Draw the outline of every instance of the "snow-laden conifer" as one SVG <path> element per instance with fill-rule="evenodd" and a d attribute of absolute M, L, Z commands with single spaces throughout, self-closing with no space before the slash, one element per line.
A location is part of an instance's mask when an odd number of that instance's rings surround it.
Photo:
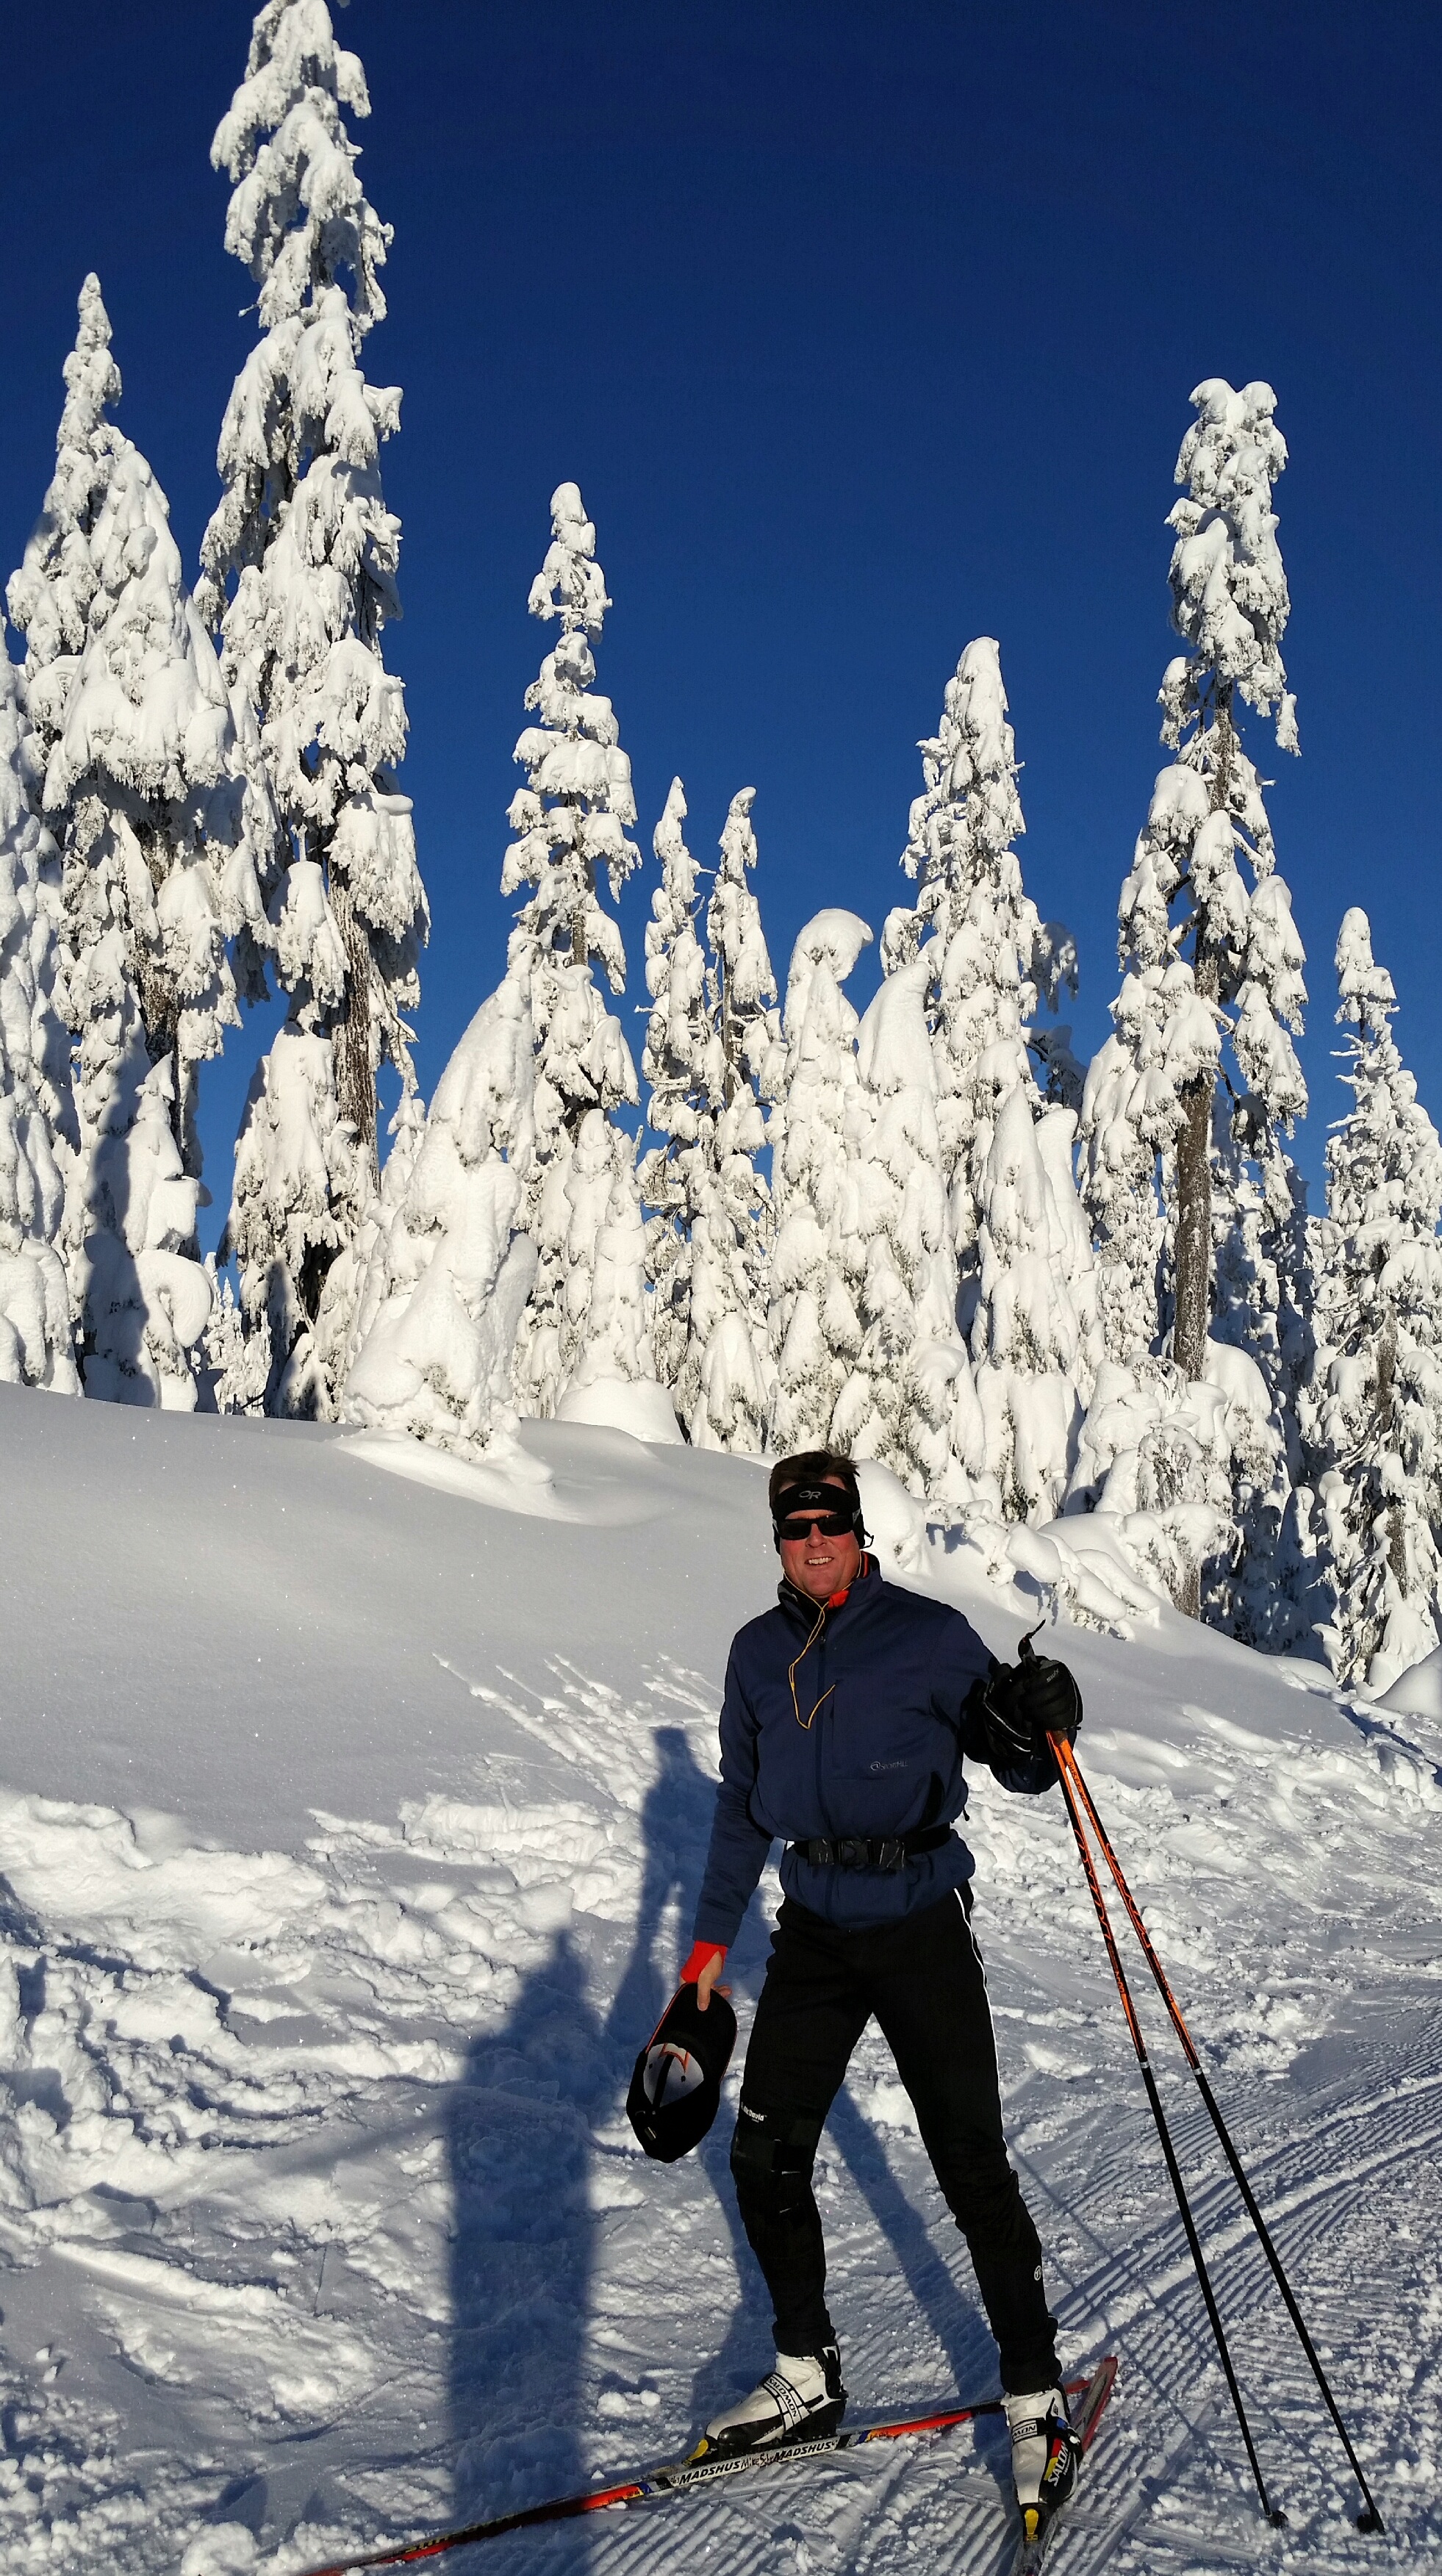
<path fill-rule="evenodd" d="M 83 1117 L 101 1114 L 87 1105 L 113 1053 L 97 950 L 118 934 L 150 1060 L 172 1059 L 177 1141 L 185 1168 L 198 1179 L 197 1069 L 221 1051 L 224 1028 L 240 1021 L 226 941 L 263 918 L 245 819 L 246 799 L 229 699 L 209 640 L 186 592 L 165 498 L 143 456 L 125 440 L 118 449 L 89 541 L 97 579 L 89 611 L 89 634 L 77 662 L 43 785 L 46 814 L 63 853 L 63 906 L 70 1015 L 79 1043 Z"/>
<path fill-rule="evenodd" d="M 1049 1096 L 1069 1119 L 1080 1093 L 1066 1030 L 1038 1031 L 1039 987 L 1053 1010 L 1061 990 L 1076 986 L 1075 946 L 1060 925 L 1043 923 L 1024 889 L 1015 843 L 1024 831 L 1015 744 L 995 639 L 969 643 L 947 688 L 938 735 L 922 744 L 924 792 L 913 804 L 903 865 L 919 884 L 915 910 L 891 915 L 883 947 L 892 973 L 913 953 L 923 963 L 935 1046 L 942 1168 L 948 1191 L 960 1334 L 989 1368 L 986 1422 L 957 1380 L 950 1382 L 956 1482 L 1014 1514 L 1043 1515 L 1060 1492 L 1070 1468 L 1066 1436 L 1057 1450 L 1056 1424 L 1074 1425 L 1100 1348 L 1089 1281 L 1077 1309 L 1070 1283 L 1088 1268 L 1076 1252 L 1085 1232 L 1065 1155 L 1036 1163 L 1036 1188 L 1018 1178 L 1022 1118 L 1035 1125 L 1044 1111 L 1031 1057 L 1044 1067 Z M 1019 1208 L 1038 1210 L 1026 1243 L 1045 1271 L 1047 1313 L 990 1314 L 991 1287 L 1003 1281 L 995 1246 L 1019 1240 Z M 1017 1373 L 1057 1381 L 1048 1394 L 1034 1387 L 1025 1408 L 1038 1428 L 1044 1412 L 1052 1427 L 1037 1451 L 1018 1431 L 1002 1378 Z M 992 1155 L 1004 1119 L 1010 1139 L 1001 1171 Z M 997 1191 L 995 1227 L 988 1231 L 987 1212 Z"/>
<path fill-rule="evenodd" d="M 1170 1334 L 1172 1360 L 1184 1380 L 1204 1382 L 1214 1339 L 1229 1341 L 1269 1373 L 1285 1348 L 1290 1368 L 1302 1362 L 1296 1333 L 1265 1320 L 1306 1295 L 1298 1267 L 1300 1215 L 1280 1138 L 1306 1106 L 1306 1088 L 1288 1032 L 1301 1028 L 1303 953 L 1276 858 L 1260 780 L 1238 732 L 1242 705 L 1274 718 L 1278 746 L 1297 750 L 1296 716 L 1279 650 L 1290 607 L 1270 497 L 1287 459 L 1270 386 L 1209 379 L 1191 396 L 1198 415 L 1181 446 L 1176 479 L 1188 489 L 1170 514 L 1172 621 L 1190 649 L 1169 664 L 1161 686 L 1162 738 L 1176 756 L 1158 777 L 1119 906 L 1122 989 L 1112 1009 L 1114 1031 L 1089 1070 L 1083 1103 L 1084 1195 L 1096 1232 L 1106 1347 L 1132 1373 Z M 1278 1599 L 1276 1554 L 1287 1503 L 1285 1375 L 1266 1375 L 1270 1404 L 1269 1462 L 1252 1452 L 1237 1461 L 1238 1594 L 1211 1605 L 1224 1623 L 1251 1635 L 1248 1588 Z"/>
<path fill-rule="evenodd" d="M 196 1253 L 195 1234 L 199 1183 L 185 1172 L 175 1134 L 173 1057 L 151 1062 L 122 977 L 116 976 L 112 1022 L 118 1050 L 107 1073 L 101 1124 L 89 1144 L 86 1212 L 89 1226 L 78 1265 L 85 1393 L 111 1401 L 190 1412 L 196 1407 L 198 1350 L 212 1310 L 212 1278 Z"/>
<path fill-rule="evenodd" d="M 68 362 L 55 476 L 23 565 L 11 584 L 11 609 L 27 633 L 27 694 L 43 713 L 46 760 L 42 799 L 61 857 L 62 1006 L 76 1042 L 80 1152 L 72 1161 L 65 1233 L 88 1391 L 174 1404 L 196 1400 L 185 1330 L 209 1310 L 193 1244 L 195 1189 L 189 1229 L 176 1233 L 184 1193 L 166 1192 L 151 1240 L 150 1177 L 176 1177 L 153 1129 L 159 1104 L 173 1127 L 176 1172 L 199 1182 L 196 1067 L 221 1049 L 223 1027 L 239 1019 L 225 939 L 262 916 L 248 836 L 249 816 L 230 701 L 210 643 L 186 592 L 164 495 L 141 454 L 105 415 L 121 391 L 97 279 L 82 287 L 77 345 Z M 128 1173 L 131 1133 L 138 1126 L 135 1175 Z M 183 1282 L 177 1265 L 189 1260 L 198 1278 Z M 162 1303 L 147 1311 L 147 1277 Z"/>
<path fill-rule="evenodd" d="M 124 437 L 108 415 L 121 396 L 121 379 L 111 351 L 111 328 L 97 276 L 89 274 L 80 290 L 77 340 L 63 367 L 66 394 L 57 436 L 56 468 L 22 561 L 6 585 L 9 618 L 25 640 L 20 696 L 33 731 L 41 777 L 52 745 L 60 730 L 74 669 L 87 638 L 90 607 L 99 581 L 89 539 Z"/>
<path fill-rule="evenodd" d="M 1024 889 L 1014 842 L 1025 832 L 1014 743 L 996 640 L 984 637 L 968 644 L 947 687 L 938 735 L 921 743 L 925 792 L 913 803 L 902 865 L 919 886 L 915 913 L 891 916 L 887 965 L 921 938 L 931 965 L 931 1005 L 938 1057 L 938 1120 L 964 1299 L 977 1267 L 976 1245 L 985 1172 L 997 1110 L 1018 1084 L 1035 1105 L 1039 1099 L 1027 1052 L 1028 1028 L 1037 1006 L 1034 961 L 1073 960 L 1061 934 L 1046 931 Z"/>
<path fill-rule="evenodd" d="M 1279 650 L 1290 607 L 1270 494 L 1287 460 L 1270 387 L 1258 381 L 1240 390 L 1211 378 L 1192 394 L 1198 416 L 1182 443 L 1176 478 L 1188 488 L 1168 518 L 1177 535 L 1170 570 L 1173 623 L 1190 648 L 1169 665 L 1162 684 L 1163 740 L 1177 756 L 1158 778 L 1119 907 L 1123 986 L 1113 1009 L 1114 1031 L 1089 1071 L 1082 1123 L 1087 1155 L 1084 1193 L 1097 1230 L 1108 1350 L 1121 1361 L 1156 1346 L 1162 1330 L 1157 1265 L 1166 1258 L 1172 1284 L 1174 1358 L 1186 1377 L 1202 1378 L 1211 1313 L 1213 1100 L 1225 1041 L 1230 1039 L 1236 1120 L 1251 1152 L 1305 1110 L 1305 1086 L 1288 1031 L 1300 1028 L 1303 954 L 1275 853 L 1258 774 L 1237 732 L 1240 704 L 1274 717 L 1279 746 L 1297 750 L 1296 717 Z M 1250 891 L 1236 863 L 1240 854 L 1250 868 Z"/>
<path fill-rule="evenodd" d="M 855 1299 L 862 1340 L 835 1407 L 830 1436 L 851 1455 L 882 1460 L 918 1495 L 934 1501 L 974 1499 L 985 1474 L 984 1446 L 968 1356 L 956 1325 L 957 1270 L 950 1229 L 937 1110 L 937 1063 L 926 1012 L 932 964 L 924 952 L 887 975 L 859 1025 L 856 1058 L 862 1096 L 854 1128 L 856 1216 L 860 1277 Z"/>
<path fill-rule="evenodd" d="M 38 760 L 32 730 L 20 704 L 16 673 L 0 650 L 0 1380 L 78 1394 L 69 1291 L 58 1245 L 65 1208 L 64 1164 L 74 1146 L 67 1039 L 54 1007 L 55 933 L 53 905 L 43 897 L 57 870 L 53 845 L 37 820 Z"/>
<path fill-rule="evenodd" d="M 774 1118 L 773 1188 L 776 1224 L 770 1325 L 777 1380 L 771 1446 L 781 1452 L 830 1441 L 837 1402 L 862 1350 L 864 1335 L 859 1308 L 866 1266 L 858 1183 L 867 1158 L 871 1123 L 855 1055 L 858 1017 L 841 988 L 873 933 L 857 915 L 829 907 L 805 925 L 792 951 L 784 1010 L 786 1058 L 783 1098 Z"/>
<path fill-rule="evenodd" d="M 225 240 L 256 282 L 261 337 L 235 381 L 217 453 L 224 492 L 202 542 L 201 610 L 221 632 L 224 673 L 255 721 L 253 763 L 274 792 L 279 826 L 267 885 L 275 970 L 291 1004 L 286 1033 L 292 1064 L 251 1096 L 260 1121 L 241 1136 L 230 1243 L 240 1259 L 245 1329 L 262 1345 L 251 1366 L 270 1411 L 328 1413 L 336 1397 L 315 1336 L 328 1271 L 364 1224 L 376 1181 L 376 1069 L 388 1059 L 412 1085 L 406 1013 L 418 999 L 417 957 L 429 926 L 409 805 L 393 779 L 407 740 L 403 686 L 382 661 L 382 628 L 400 612 L 395 585 L 400 529 L 383 498 L 378 449 L 399 426 L 400 390 L 369 385 L 359 362 L 364 336 L 386 311 L 378 276 L 392 236 L 365 198 L 344 116 L 370 113 L 361 63 L 336 43 L 325 0 L 269 0 L 256 16 L 246 73 L 211 148 L 233 183 Z M 319 1341 L 331 1352 L 346 1346 L 344 1319 L 331 1318 Z M 338 1117 L 349 1141 L 332 1141 Z"/>
<path fill-rule="evenodd" d="M 1331 1617 L 1322 1634 L 1337 1678 L 1380 1691 L 1436 1646 L 1442 1591 L 1437 1536 L 1442 1520 L 1442 1147 L 1400 1056 L 1389 1025 L 1397 1006 L 1392 978 L 1373 958 L 1368 915 L 1354 907 L 1343 918 L 1336 956 L 1352 1106 L 1329 1139 L 1318 1302 L 1321 1390 L 1312 1418 L 1320 1515 L 1330 1561 Z"/>
<path fill-rule="evenodd" d="M 524 728 L 514 751 L 528 781 L 512 799 L 502 892 L 526 892 L 510 937 L 509 962 L 528 993 L 536 1044 L 535 1139 L 526 1221 L 540 1257 L 515 1356 L 517 1396 L 523 1410 L 549 1415 L 571 1381 L 653 1375 L 646 1328 L 644 1242 L 632 1139 L 610 1113 L 639 1101 L 635 1070 L 622 1028 L 596 988 L 592 961 L 600 962 L 613 993 L 624 990 L 626 970 L 620 928 L 599 898 L 598 873 L 604 869 L 614 901 L 640 856 L 627 831 L 636 819 L 630 772 L 611 702 L 592 688 L 596 672 L 593 650 L 610 603 L 579 489 L 566 482 L 551 497 L 552 544 L 529 595 L 529 613 L 560 628 L 524 703 L 538 720 Z M 634 1298 L 635 1316 L 623 1319 L 618 1302 Z"/>
<path fill-rule="evenodd" d="M 418 1140 L 401 1139 L 387 1163 L 384 1187 L 392 1188 L 398 1152 L 405 1175 L 392 1216 L 377 1244 L 359 1351 L 344 1382 L 345 1417 L 375 1427 L 402 1430 L 446 1448 L 474 1454 L 511 1427 L 510 1370 L 516 1332 L 534 1274 L 536 1248 L 519 1229 L 533 1139 L 534 1037 L 525 992 L 510 972 L 471 1021 L 442 1076 Z"/>
<path fill-rule="evenodd" d="M 653 1285 L 652 1336 L 657 1368 L 694 1443 L 754 1453 L 765 1446 L 772 1378 L 766 1319 L 771 1195 L 754 1159 L 767 1140 L 763 1104 L 773 1096 L 779 1056 L 775 982 L 747 872 L 757 864 L 750 787 L 733 796 L 721 840 L 721 856 L 706 914 L 709 960 L 697 934 L 697 865 L 685 844 L 683 784 L 674 780 L 653 843 L 663 871 L 647 936 L 647 980 L 653 999 L 642 1066 L 651 1084 L 647 1125 L 669 1141 L 643 1158 L 640 1176 L 642 1199 L 654 1212 L 648 1223 L 648 1271 Z"/>
<path fill-rule="evenodd" d="M 768 1142 L 767 1108 L 777 1101 L 784 1059 L 775 977 L 749 872 L 757 866 L 757 845 L 751 817 L 755 791 L 747 786 L 732 797 L 720 840 L 720 856 L 706 913 L 713 1011 L 720 1041 L 722 1089 L 712 1136 L 719 1192 L 712 1224 L 693 1272 L 693 1319 L 701 1352 L 699 1402 L 689 1424 L 693 1443 L 751 1452 L 762 1450 L 774 1392 L 768 1322 L 770 1258 L 775 1235 L 771 1192 L 756 1160 Z"/>
<path fill-rule="evenodd" d="M 970 1337 L 987 1464 L 1006 1518 L 1046 1521 L 1059 1510 L 1075 1461 L 1085 1397 L 1091 1391 L 1094 1284 L 1077 1225 L 1067 1222 L 1075 1195 L 1071 1171 L 1074 1114 L 1060 1104 L 1035 1119 L 1026 1088 L 1018 1082 L 1002 1098 L 993 1124 L 980 1209 L 977 1292 Z"/>

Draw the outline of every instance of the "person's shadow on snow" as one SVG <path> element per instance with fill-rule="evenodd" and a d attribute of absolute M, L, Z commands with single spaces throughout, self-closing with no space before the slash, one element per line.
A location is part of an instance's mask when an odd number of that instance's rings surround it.
<path fill-rule="evenodd" d="M 675 1988 L 675 1940 L 687 1934 L 709 1831 L 712 1788 L 677 1727 L 656 1730 L 657 1771 L 640 1811 L 645 1854 L 636 1929 L 614 2001 L 603 2020 L 588 1998 L 585 1964 L 568 1932 L 558 1935 L 546 1960 L 529 1973 L 501 2030 L 474 2040 L 448 2107 L 446 2128 L 451 2191 L 449 2407 L 455 2519 L 462 2522 L 502 2514 L 591 2486 L 581 2434 L 592 2401 L 586 2363 L 597 2226 L 589 2191 L 597 2128 L 616 2119 L 635 2057 Z M 554 2558 L 544 2528 L 517 2541 L 533 2559 L 577 2569 L 589 2556 L 585 2524 L 559 2525 Z M 660 1939 L 671 1906 L 680 1902 L 679 1926 Z"/>
<path fill-rule="evenodd" d="M 588 2484 L 578 2436 L 593 2250 L 588 2191 L 592 2123 L 598 2090 L 604 2090 L 600 2026 L 586 1996 L 584 1967 L 567 1932 L 560 1934 L 545 1961 L 525 1977 L 516 2004 L 499 2033 L 472 2042 L 462 2080 L 452 2091 L 446 2122 L 451 2190 L 449 2405 L 455 2518 L 461 2521 L 501 2515 Z M 569 2565 L 581 2564 L 575 2526 L 569 2526 Z M 534 2552 L 542 2533 L 526 2535 Z"/>

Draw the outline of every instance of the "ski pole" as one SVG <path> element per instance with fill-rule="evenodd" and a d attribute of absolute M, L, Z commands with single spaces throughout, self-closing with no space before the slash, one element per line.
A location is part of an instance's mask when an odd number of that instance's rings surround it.
<path fill-rule="evenodd" d="M 1140 1910 L 1126 1880 L 1071 1745 L 1064 1738 L 1052 1738 L 1053 1749 L 1064 1781 L 1076 1791 L 1100 1846 L 1242 2196 L 1243 2201 L 1367 2507 L 1356 2521 L 1360 2531 L 1381 2533 L 1385 2527 L 1338 2408 L 1314 2344 L 1186 2024 L 1155 1951 Z"/>
<path fill-rule="evenodd" d="M 1266 2521 L 1277 2528 L 1286 2524 L 1287 2516 L 1269 2500 L 1210 2278 L 1160 2097 L 1069 1774 L 1059 1756 L 1065 1739 L 1048 1737 L 1058 1759 L 1058 1774 L 1078 1849 L 1132 2040 L 1216 2346 Z"/>

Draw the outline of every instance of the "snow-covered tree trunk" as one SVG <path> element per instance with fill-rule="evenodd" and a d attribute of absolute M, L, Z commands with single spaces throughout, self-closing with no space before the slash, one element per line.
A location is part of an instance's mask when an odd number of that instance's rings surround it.
<path fill-rule="evenodd" d="M 783 1097 L 774 1117 L 773 1191 L 777 1234 L 772 1266 L 771 1336 L 778 1381 L 770 1446 L 780 1453 L 830 1441 L 837 1402 L 862 1350 L 864 1336 L 858 1307 L 867 1262 L 859 1207 L 859 1176 L 868 1156 L 871 1121 L 856 1062 L 857 1015 L 840 989 L 873 933 L 853 912 L 830 907 L 804 926 L 792 953 L 785 1003 L 786 1070 Z"/>
<path fill-rule="evenodd" d="M 75 1144 L 66 1035 L 55 1011 L 54 849 L 34 814 L 39 782 L 36 748 L 9 659 L 0 650 L 0 1380 L 78 1394 L 69 1291 L 59 1248 L 65 1204 L 64 1164 Z"/>
<path fill-rule="evenodd" d="M 1436 1646 L 1442 1613 L 1442 1570 L 1437 1543 L 1442 1521 L 1442 1145 L 1399 1055 L 1389 1024 L 1397 1004 L 1391 977 L 1373 960 L 1368 916 L 1356 907 L 1343 917 L 1336 958 L 1353 1106 L 1329 1139 L 1318 1298 L 1318 1384 L 1308 1421 L 1332 1606 L 1322 1637 L 1338 1679 L 1379 1692 Z"/>
<path fill-rule="evenodd" d="M 508 810 L 513 837 L 501 876 L 504 894 L 529 888 L 510 939 L 510 963 L 529 996 L 536 1046 L 535 1137 L 525 1222 L 540 1258 L 515 1350 L 516 1395 L 522 1411 L 551 1415 L 569 1384 L 654 1376 L 646 1310 L 644 1230 L 635 1170 L 635 1143 L 610 1113 L 639 1101 L 635 1070 L 623 1031 L 596 988 L 592 962 L 601 964 L 614 994 L 625 988 L 625 957 L 619 926 L 601 905 L 596 876 L 604 866 L 614 901 L 640 857 L 626 830 L 636 819 L 629 767 L 610 700 L 594 691 L 593 642 L 601 633 L 609 601 L 579 489 L 567 482 L 552 496 L 552 542 L 529 596 L 530 613 L 561 628 L 524 703 L 540 719 L 522 731 L 514 754 L 528 776 Z"/>
<path fill-rule="evenodd" d="M 258 1085 L 238 1149 L 236 1196 L 228 1242 L 239 1258 L 245 1331 L 259 1343 L 251 1373 L 270 1412 L 329 1414 L 335 1404 L 334 1355 L 348 1347 L 349 1317 L 319 1312 L 333 1266 L 331 1301 L 353 1289 L 357 1265 L 337 1262 L 365 1226 L 376 1188 L 376 1074 L 386 1060 L 413 1087 L 407 1014 L 418 998 L 417 958 L 429 928 L 409 804 L 394 783 L 407 738 L 403 686 L 382 662 L 382 629 L 400 613 L 395 585 L 400 529 L 381 492 L 379 444 L 399 428 L 400 390 L 369 385 L 359 364 L 363 338 L 386 311 L 378 277 L 392 236 L 366 200 L 342 111 L 370 113 L 361 63 L 336 44 L 325 0 L 269 0 L 256 16 L 246 74 L 216 135 L 211 157 L 233 180 L 225 240 L 256 281 L 262 336 L 235 381 L 217 454 L 224 492 L 203 539 L 202 611 L 221 632 L 223 670 L 254 723 L 250 763 L 257 794 L 273 793 L 277 822 L 267 875 L 269 933 L 257 925 L 246 984 L 253 990 L 264 938 L 290 1006 L 286 1035 L 312 1109 L 308 1150 L 295 1152 L 275 1104 L 301 1097 L 289 1071 Z M 328 1142 L 338 1119 L 347 1141 Z"/>

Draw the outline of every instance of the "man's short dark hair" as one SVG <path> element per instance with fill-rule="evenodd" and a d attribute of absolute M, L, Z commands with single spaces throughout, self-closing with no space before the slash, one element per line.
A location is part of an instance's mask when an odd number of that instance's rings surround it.
<path fill-rule="evenodd" d="M 837 1483 L 843 1485 L 852 1504 L 859 1503 L 859 1486 L 855 1462 L 843 1454 L 824 1448 L 817 1448 L 793 1455 L 778 1462 L 772 1471 L 768 1488 L 769 1505 L 773 1522 L 784 1516 L 784 1496 L 791 1489 L 804 1484 Z"/>

